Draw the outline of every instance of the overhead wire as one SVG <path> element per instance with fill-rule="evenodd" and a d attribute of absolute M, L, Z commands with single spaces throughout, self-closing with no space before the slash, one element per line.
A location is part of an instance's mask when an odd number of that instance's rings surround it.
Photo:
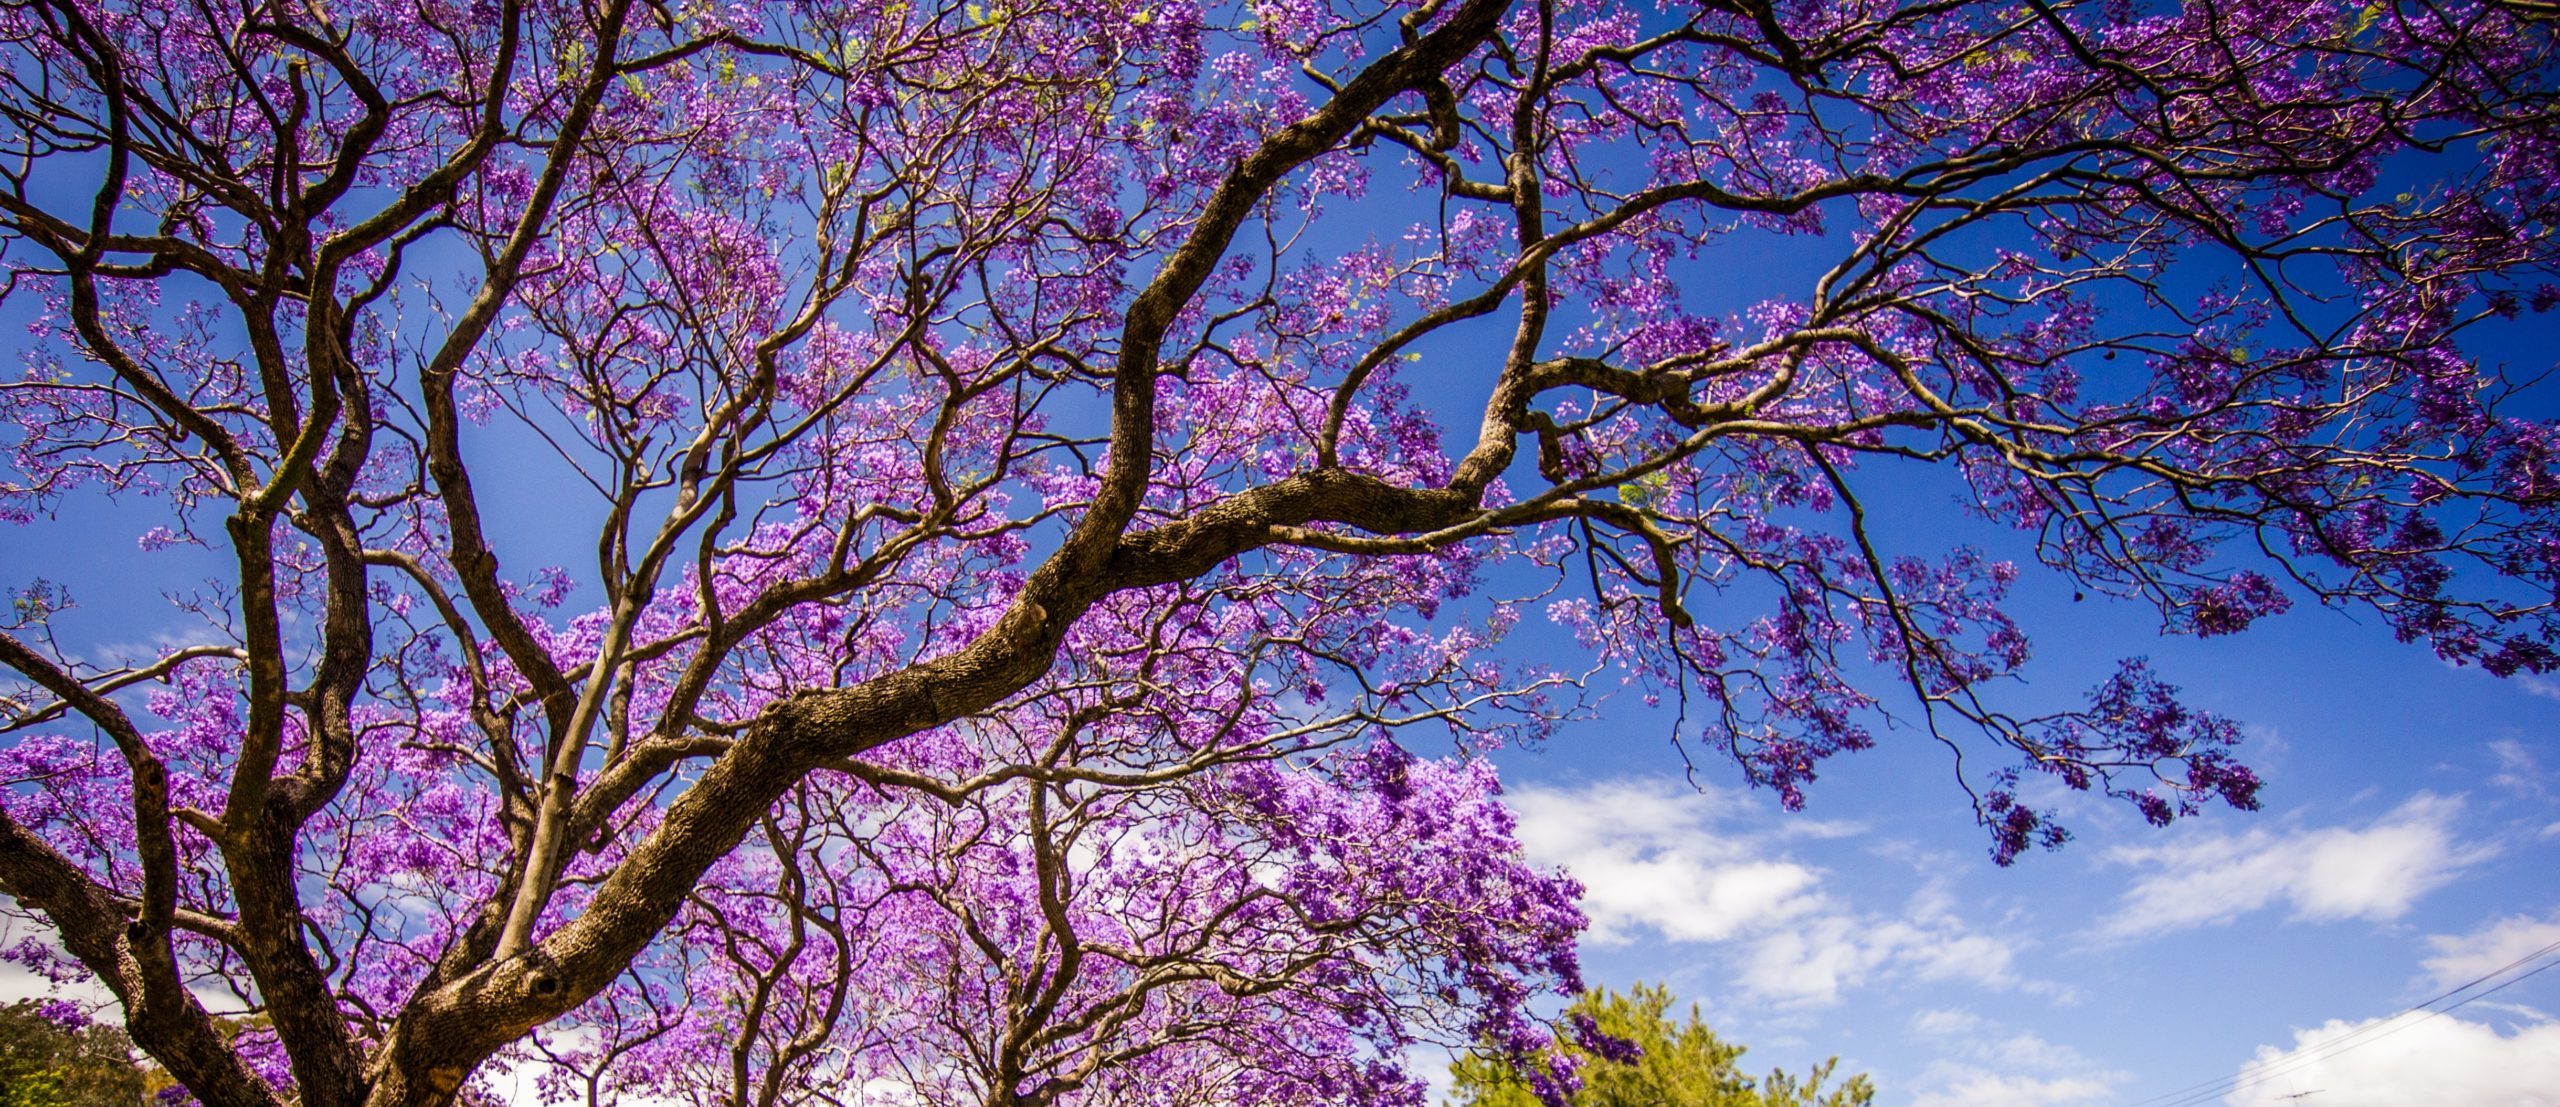
<path fill-rule="evenodd" d="M 2560 966 L 2560 959 L 2551 960 L 2521 972 L 2516 971 L 2560 952 L 2560 941 L 2554 941 L 2487 973 L 2365 1026 L 2271 1065 L 2256 1069 L 2243 1068 L 2239 1074 L 2188 1086 L 2129 1103 L 2119 1107 L 2195 1107 L 2404 1031 Z M 2482 990 L 2481 985 L 2503 977 L 2508 978 Z"/>

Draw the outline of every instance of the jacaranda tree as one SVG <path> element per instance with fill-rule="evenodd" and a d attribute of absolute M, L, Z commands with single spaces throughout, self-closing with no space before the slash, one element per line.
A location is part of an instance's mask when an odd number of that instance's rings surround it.
<path fill-rule="evenodd" d="M 2170 632 L 2221 635 L 2300 603 L 2363 609 L 2446 659 L 2506 674 L 2560 665 L 2560 429 L 2528 418 L 2532 377 L 2466 354 L 2467 335 L 2556 302 L 2555 10 L 2541 0 L 1732 0 L 1623 7 L 1594 0 L 830 0 L 4 0 L 0 248 L 25 364 L 0 389 L 10 447 L 0 512 L 37 521 L 78 497 L 112 497 L 143 547 L 220 577 L 162 582 L 196 631 L 152 656 L 100 656 L 30 542 L 14 539 L 0 886 L 46 933 L 20 959 L 111 992 L 134 1042 L 211 1107 L 438 1104 L 486 1097 L 502 1072 L 587 1103 L 1414 1104 L 1404 1050 L 1424 1039 L 1526 1056 L 1552 1041 L 1532 1004 L 1576 989 L 1574 885 L 1522 863 L 1481 749 L 1537 733 L 1625 679 L 1684 708 L 1688 751 L 1727 758 L 1793 807 L 1825 758 L 1870 745 L 1888 712 L 1959 750 L 1997 860 L 2061 837 L 2028 780 L 2121 797 L 2155 823 L 2256 793 L 2227 723 L 2191 710 L 2137 662 L 2059 715 L 2003 703 L 2030 639 L 2006 612 L 2013 563 L 1869 517 L 1875 498 L 1937 474 L 2077 589 L 2154 605 Z M 592 536 L 593 564 L 547 566 L 492 511 L 525 500 Z M 1577 656 L 1500 645 L 1522 618 Z M 1527 1069 L 1562 1093 L 1571 1053 Z"/>

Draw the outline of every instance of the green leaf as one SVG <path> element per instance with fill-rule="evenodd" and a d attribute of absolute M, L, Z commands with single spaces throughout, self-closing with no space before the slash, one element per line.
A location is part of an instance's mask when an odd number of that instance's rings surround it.
<path fill-rule="evenodd" d="M 1682 1022 L 1670 1018 L 1671 993 L 1661 986 L 1640 985 L 1625 995 L 1604 989 L 1584 993 L 1565 1014 L 1587 1018 L 1605 1035 L 1634 1044 L 1642 1053 L 1632 1063 L 1607 1061 L 1570 1042 L 1560 1047 L 1581 1057 L 1583 1087 L 1568 1100 L 1573 1107 L 1869 1107 L 1874 1089 L 1865 1076 L 1853 1076 L 1825 1093 L 1835 1062 L 1824 1062 L 1800 1078 L 1778 1069 L 1755 1079 L 1737 1065 L 1745 1048 L 1719 1039 L 1704 1023 L 1694 1004 Z M 1538 1107 L 1524 1065 L 1480 1051 L 1458 1060 L 1451 1068 L 1454 1103 L 1460 1107 Z"/>

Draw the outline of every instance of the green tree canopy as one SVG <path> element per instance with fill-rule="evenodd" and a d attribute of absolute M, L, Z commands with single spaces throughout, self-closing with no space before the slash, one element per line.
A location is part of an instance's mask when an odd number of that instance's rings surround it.
<path fill-rule="evenodd" d="M 1570 1099 L 1574 1107 L 1869 1107 L 1874 1089 L 1865 1075 L 1852 1076 L 1831 1091 L 1822 1091 L 1838 1059 L 1826 1060 L 1801 1079 L 1777 1069 L 1755 1080 L 1736 1067 L 1745 1048 L 1722 1040 L 1706 1026 L 1694 1004 L 1683 1021 L 1675 1023 L 1668 1013 L 1673 999 L 1667 988 L 1640 984 L 1627 994 L 1601 989 L 1585 992 L 1567 1011 L 1567 1019 L 1588 1019 L 1601 1035 L 1635 1044 L 1641 1053 L 1630 1061 L 1613 1061 L 1579 1045 L 1562 1046 L 1580 1058 L 1582 1086 Z M 1526 1071 L 1497 1055 L 1477 1054 L 1460 1059 L 1451 1069 L 1456 1107 L 1541 1107 Z"/>
<path fill-rule="evenodd" d="M 134 1059 L 132 1044 L 122 1030 L 98 1023 L 72 1030 L 44 1014 L 38 1001 L 22 1000 L 0 1008 L 0 1107 L 137 1107 L 152 1084 L 151 1073 Z"/>

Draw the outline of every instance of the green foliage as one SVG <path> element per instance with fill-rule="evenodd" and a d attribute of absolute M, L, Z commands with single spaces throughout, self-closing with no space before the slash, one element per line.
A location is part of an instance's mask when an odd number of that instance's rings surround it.
<path fill-rule="evenodd" d="M 1611 1062 L 1571 1044 L 1565 1047 L 1581 1059 L 1583 1088 L 1571 1098 L 1572 1107 L 1869 1107 L 1874 1088 L 1864 1075 L 1853 1076 L 1827 1094 L 1822 1089 L 1837 1060 L 1824 1061 L 1801 1080 L 1776 1069 L 1758 1080 L 1745 1075 L 1736 1066 L 1745 1048 L 1720 1040 L 1703 1022 L 1694 1004 L 1685 1021 L 1675 1024 L 1668 1013 L 1672 998 L 1666 987 L 1639 985 L 1626 995 L 1603 989 L 1584 993 L 1566 1012 L 1590 1018 L 1603 1034 L 1634 1043 L 1643 1054 L 1631 1063 Z M 1460 1059 L 1452 1068 L 1456 1107 L 1541 1107 L 1523 1072 L 1502 1058 L 1479 1054 Z"/>
<path fill-rule="evenodd" d="M 98 1025 L 70 1031 L 40 1014 L 36 1002 L 23 1000 L 0 1009 L 0 1107 L 137 1107 L 151 1087 L 150 1073 L 135 1061 L 131 1042 L 120 1029 Z"/>

